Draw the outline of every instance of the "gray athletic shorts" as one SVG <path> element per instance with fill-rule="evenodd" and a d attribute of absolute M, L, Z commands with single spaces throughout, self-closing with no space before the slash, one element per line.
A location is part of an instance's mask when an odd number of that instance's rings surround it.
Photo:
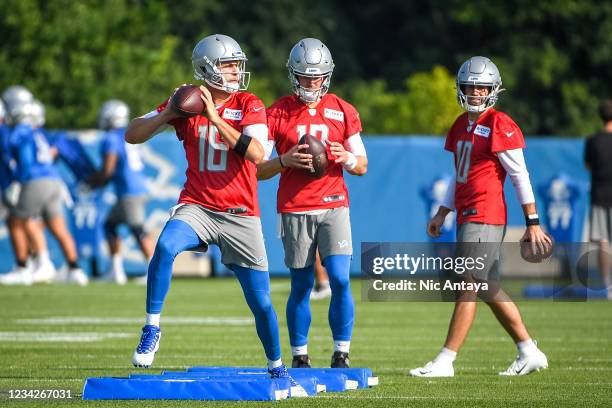
<path fill-rule="evenodd" d="M 111 210 L 107 218 L 106 222 L 112 225 L 126 224 L 132 227 L 144 226 L 145 220 L 145 206 L 147 197 L 143 195 L 134 195 L 132 196 L 125 196 L 118 199 L 118 200 Z"/>
<path fill-rule="evenodd" d="M 171 218 L 186 222 L 194 230 L 201 240 L 209 244 L 215 244 L 219 246 L 222 254 L 222 263 L 226 265 L 234 264 L 245 267 L 263 271 L 268 271 L 268 264 L 260 218 L 253 216 L 243 216 L 213 211 L 196 204 L 186 204 L 180 206 Z"/>
<path fill-rule="evenodd" d="M 479 266 L 466 268 L 462 275 L 467 276 L 468 274 L 479 280 L 499 280 L 499 270 L 500 248 L 505 235 L 506 225 L 496 225 L 468 222 L 459 226 L 457 232 L 457 251 L 456 258 L 470 258 L 475 259 L 480 258 Z M 456 274 L 458 270 L 456 266 L 455 270 Z"/>
<path fill-rule="evenodd" d="M 16 216 L 23 219 L 30 218 L 42 217 L 46 220 L 56 217 L 64 215 L 64 197 L 63 199 L 64 188 L 61 180 L 52 178 L 41 178 L 23 184 L 16 206 L 15 211 Z"/>
<path fill-rule="evenodd" d="M 590 220 L 590 239 L 594 242 L 611 241 L 612 219 L 612 207 L 594 205 L 591 207 Z"/>
<path fill-rule="evenodd" d="M 306 214 L 282 213 L 281 234 L 285 252 L 285 265 L 290 268 L 303 268 L 314 264 L 317 247 L 322 260 L 329 255 L 353 255 L 349 209 L 345 206 L 328 210 L 321 214 Z"/>

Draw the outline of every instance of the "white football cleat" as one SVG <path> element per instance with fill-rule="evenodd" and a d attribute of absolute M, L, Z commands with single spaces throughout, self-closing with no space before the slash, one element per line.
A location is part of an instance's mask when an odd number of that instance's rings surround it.
<path fill-rule="evenodd" d="M 141 285 L 146 286 L 147 284 L 148 276 L 146 273 L 145 275 L 139 276 L 133 279 L 133 282 L 138 285 Z"/>
<path fill-rule="evenodd" d="M 86 286 L 89 282 L 88 276 L 86 275 L 82 269 L 78 268 L 74 269 L 70 269 L 67 276 L 66 281 L 68 283 L 74 283 L 80 286 Z"/>
<path fill-rule="evenodd" d="M 444 362 L 430 361 L 423 367 L 421 367 L 410 370 L 410 375 L 416 377 L 454 377 L 454 370 L 452 362 Z"/>
<path fill-rule="evenodd" d="M 507 370 L 499 373 L 500 376 L 509 376 L 526 375 L 534 371 L 541 371 L 539 370 L 548 368 L 548 363 L 546 355 L 538 349 L 528 355 L 522 356 L 519 355 L 515 361 L 510 366 Z"/>
<path fill-rule="evenodd" d="M 5 285 L 24 285 L 28 286 L 32 284 L 32 274 L 30 269 L 26 267 L 18 267 L 18 268 L 8 273 L 4 274 L 0 274 L 0 284 Z"/>
<path fill-rule="evenodd" d="M 310 294 L 310 300 L 319 300 L 331 297 L 332 292 L 329 283 L 325 284 L 319 285 L 318 284 L 313 288 Z"/>
<path fill-rule="evenodd" d="M 114 283 L 120 285 L 125 285 L 127 282 L 127 277 L 124 270 L 123 269 L 119 269 L 111 268 L 103 278 L 104 281 L 107 282 Z"/>
<path fill-rule="evenodd" d="M 56 269 L 52 262 L 41 262 L 36 268 L 35 266 L 34 272 L 32 276 L 32 283 L 49 283 L 53 282 L 56 278 Z"/>

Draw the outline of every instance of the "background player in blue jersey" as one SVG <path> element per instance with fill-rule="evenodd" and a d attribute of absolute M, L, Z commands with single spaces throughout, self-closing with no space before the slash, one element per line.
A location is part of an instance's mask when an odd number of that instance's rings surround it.
<path fill-rule="evenodd" d="M 0 171 L 1 217 L 6 219 L 8 229 L 17 265 L 16 269 L 7 275 L 18 278 L 22 277 L 22 269 L 27 269 L 28 245 L 24 228 L 19 228 L 14 216 L 14 199 L 10 196 L 15 196 L 14 192 L 16 187 L 14 165 L 14 161 L 10 152 L 9 144 L 10 128 L 6 122 L 7 114 L 4 103 L 0 100 Z M 0 278 L 0 283 L 6 275 Z M 16 279 L 17 282 L 24 279 Z"/>
<path fill-rule="evenodd" d="M 66 190 L 53 162 L 57 151 L 51 147 L 42 127 L 44 123 L 44 107 L 38 102 L 34 102 L 18 105 L 9 111 L 11 121 L 16 126 L 12 129 L 9 139 L 10 150 L 16 160 L 16 180 L 21 184 L 21 188 L 15 209 L 15 214 L 18 224 L 22 225 L 31 241 L 35 251 L 41 254 L 47 254 L 46 243 L 39 240 L 40 235 L 37 226 L 37 219 L 42 218 L 50 231 L 58 241 L 68 264 L 68 271 L 64 279 L 68 282 L 84 285 L 88 284 L 88 278 L 78 266 L 78 258 L 74 241 L 66 225 L 63 214 L 64 210 L 63 205 Z M 49 281 L 55 278 L 55 269 L 49 269 L 44 272 L 44 276 L 33 276 L 34 281 Z"/>
<path fill-rule="evenodd" d="M 23 284 L 28 285 L 37 281 L 55 271 L 46 251 L 46 243 L 42 227 L 39 223 L 32 221 L 31 231 L 39 245 L 38 251 L 30 243 L 23 224 L 19 222 L 15 214 L 15 209 L 21 187 L 16 174 L 16 161 L 10 146 L 10 136 L 12 129 L 10 117 L 8 113 L 12 111 L 17 112 L 24 110 L 24 105 L 31 105 L 30 114 L 36 112 L 39 105 L 33 104 L 34 100 L 32 93 L 23 86 L 15 85 L 7 88 L 2 95 L 2 99 L 6 104 L 6 109 L 1 109 L 0 116 L 0 188 L 2 192 L 2 204 L 7 224 L 16 263 L 15 270 L 0 276 L 0 284 Z M 29 255 L 36 255 L 32 260 Z"/>
<path fill-rule="evenodd" d="M 103 104 L 100 110 L 98 120 L 99 128 L 105 131 L 101 146 L 101 154 L 103 161 L 101 170 L 94 174 L 89 182 L 93 187 L 97 187 L 112 183 L 118 200 L 109 214 L 104 226 L 105 235 L 108 243 L 112 260 L 111 267 L 107 274 L 107 280 L 120 284 L 125 284 L 127 280 L 125 275 L 121 253 L 121 242 L 118 232 L 118 225 L 127 224 L 134 237 L 137 241 L 144 256 L 149 261 L 153 254 L 153 243 L 145 231 L 145 206 L 148 192 L 144 170 L 144 165 L 141 159 L 139 145 L 127 144 L 124 139 L 125 129 L 129 121 L 129 108 L 124 102 L 117 100 L 109 100 Z"/>

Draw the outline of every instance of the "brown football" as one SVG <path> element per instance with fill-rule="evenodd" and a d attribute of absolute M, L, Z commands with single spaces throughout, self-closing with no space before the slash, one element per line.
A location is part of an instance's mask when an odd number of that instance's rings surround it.
<path fill-rule="evenodd" d="M 548 248 L 546 248 L 545 253 L 542 254 L 536 247 L 536 252 L 534 252 L 531 244 L 530 240 L 525 240 L 520 242 L 520 253 L 522 258 L 526 261 L 532 263 L 539 263 L 543 260 L 548 259 L 553 254 L 554 246 L 554 240 L 550 234 L 544 233 L 552 240 L 552 245 Z"/>
<path fill-rule="evenodd" d="M 314 136 L 306 134 L 300 138 L 298 144 L 308 144 L 309 148 L 300 150 L 301 153 L 311 154 L 313 162 L 313 171 L 306 170 L 313 178 L 320 178 L 326 173 L 328 165 L 328 159 L 325 145 Z"/>
<path fill-rule="evenodd" d="M 201 91 L 197 85 L 183 85 L 176 91 L 172 97 L 172 104 L 174 109 L 180 114 L 185 117 L 191 117 L 200 114 L 204 111 L 204 103 L 201 98 Z"/>

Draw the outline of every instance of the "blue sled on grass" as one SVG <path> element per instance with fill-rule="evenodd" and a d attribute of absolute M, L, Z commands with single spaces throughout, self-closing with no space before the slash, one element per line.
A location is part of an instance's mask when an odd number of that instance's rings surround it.
<path fill-rule="evenodd" d="M 133 374 L 126 378 L 111 377 L 87 379 L 84 386 L 83 399 L 88 400 L 234 400 L 269 401 L 300 396 L 286 378 L 269 379 L 266 369 L 249 367 L 193 367 L 184 372 L 166 371 L 161 374 Z M 289 373 L 304 390 L 308 396 L 313 396 L 320 392 L 340 392 L 361 388 L 367 388 L 378 384 L 378 378 L 373 375 L 371 370 L 366 368 L 332 369 L 312 369 L 289 369 Z"/>

